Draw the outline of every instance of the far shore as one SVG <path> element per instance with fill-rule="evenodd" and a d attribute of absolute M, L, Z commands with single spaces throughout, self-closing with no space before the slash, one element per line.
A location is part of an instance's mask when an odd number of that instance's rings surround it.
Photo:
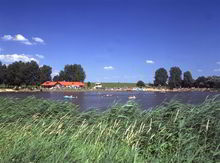
<path fill-rule="evenodd" d="M 18 89 L 2 88 L 0 89 L 0 93 L 8 92 L 12 92 L 16 93 L 21 92 L 27 93 L 40 92 L 119 92 L 136 91 L 154 92 L 166 93 L 167 92 L 196 92 L 194 91 L 203 92 L 207 91 L 210 92 L 220 92 L 220 90 L 219 89 L 201 88 L 174 88 L 176 89 L 160 88 L 151 87 L 147 88 L 120 88 L 114 89 L 116 88 L 98 89 L 71 89 L 67 88 L 59 89 L 50 89 L 46 88 L 36 89 L 30 90 L 32 89 L 22 89 L 16 90 Z"/>

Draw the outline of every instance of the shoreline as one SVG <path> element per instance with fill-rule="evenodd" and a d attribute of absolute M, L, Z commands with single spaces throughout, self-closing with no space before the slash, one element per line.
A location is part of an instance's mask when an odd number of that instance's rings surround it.
<path fill-rule="evenodd" d="M 152 88 L 135 89 L 126 89 L 122 88 L 118 89 L 77 89 L 44 89 L 46 88 L 40 89 L 36 89 L 32 90 L 28 89 L 22 89 L 18 90 L 12 89 L 6 88 L 8 89 L 2 88 L 4 89 L 0 89 L 0 93 L 26 93 L 43 92 L 134 92 L 138 91 L 149 92 L 157 92 L 161 93 L 174 92 L 220 92 L 220 89 L 201 88 L 180 88 L 176 89 L 158 88 L 154 88 L 150 87 Z"/>

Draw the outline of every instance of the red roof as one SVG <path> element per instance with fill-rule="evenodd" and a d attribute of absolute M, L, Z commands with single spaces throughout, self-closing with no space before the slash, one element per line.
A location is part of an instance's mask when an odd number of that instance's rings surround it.
<path fill-rule="evenodd" d="M 63 86 L 85 86 L 83 82 L 68 82 L 62 81 L 58 81 L 59 84 Z"/>
<path fill-rule="evenodd" d="M 82 82 L 73 82 L 72 81 L 73 85 L 80 86 L 84 86 L 86 85 Z"/>
<path fill-rule="evenodd" d="M 60 84 L 62 86 L 76 86 L 83 87 L 86 85 L 82 82 L 68 82 L 64 81 L 52 82 L 48 81 L 46 82 L 45 82 L 41 85 L 44 86 L 55 86 L 56 84 Z"/>
<path fill-rule="evenodd" d="M 58 82 L 59 84 L 63 86 L 72 86 L 72 82 L 59 81 Z"/>
<path fill-rule="evenodd" d="M 53 82 L 48 81 L 46 82 L 45 82 L 41 85 L 44 86 L 54 86 L 58 83 L 57 82 Z"/>

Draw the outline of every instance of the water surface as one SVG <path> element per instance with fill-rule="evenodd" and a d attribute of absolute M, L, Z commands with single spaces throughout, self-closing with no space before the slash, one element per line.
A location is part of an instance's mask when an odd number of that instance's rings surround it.
<path fill-rule="evenodd" d="M 130 96 L 136 96 L 136 97 L 135 101 L 140 105 L 142 109 L 148 109 L 155 106 L 160 105 L 164 102 L 166 101 L 170 101 L 172 99 L 178 100 L 184 103 L 193 104 L 199 104 L 203 102 L 207 97 L 207 96 L 212 97 L 220 93 L 212 92 L 169 92 L 165 93 L 155 92 L 145 92 L 139 91 L 141 92 L 46 92 L 20 93 L 22 92 L 16 93 L 9 92 L 5 93 L 0 93 L 0 97 L 1 96 L 9 97 L 24 98 L 28 96 L 34 96 L 37 98 L 41 98 L 55 100 L 63 100 L 71 102 L 80 106 L 81 110 L 86 110 L 95 108 L 98 109 L 106 109 L 115 103 L 125 104 L 129 99 L 127 98 Z M 65 95 L 77 97 L 78 98 L 70 99 L 64 99 Z"/>

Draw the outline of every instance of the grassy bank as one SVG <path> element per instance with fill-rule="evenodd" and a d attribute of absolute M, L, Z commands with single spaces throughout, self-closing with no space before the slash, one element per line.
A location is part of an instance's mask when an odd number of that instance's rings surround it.
<path fill-rule="evenodd" d="M 103 84 L 103 82 L 101 83 L 104 88 L 131 88 L 136 87 L 136 83 L 121 83 L 117 82 L 107 83 L 104 82 Z M 94 87 L 95 85 L 95 83 L 91 83 L 91 87 Z"/>
<path fill-rule="evenodd" d="M 79 112 L 78 107 L 70 103 L 58 102 L 36 99 L 31 97 L 23 100 L 3 98 L 0 98 L 0 162 L 98 162 L 180 162 L 216 162 L 220 161 L 220 101 L 210 99 L 198 106 L 185 105 L 177 102 L 172 102 L 156 108 L 151 111 L 140 111 L 138 105 L 131 102 L 125 105 L 116 105 L 107 111 L 103 112 L 90 111 L 88 112 Z"/>

